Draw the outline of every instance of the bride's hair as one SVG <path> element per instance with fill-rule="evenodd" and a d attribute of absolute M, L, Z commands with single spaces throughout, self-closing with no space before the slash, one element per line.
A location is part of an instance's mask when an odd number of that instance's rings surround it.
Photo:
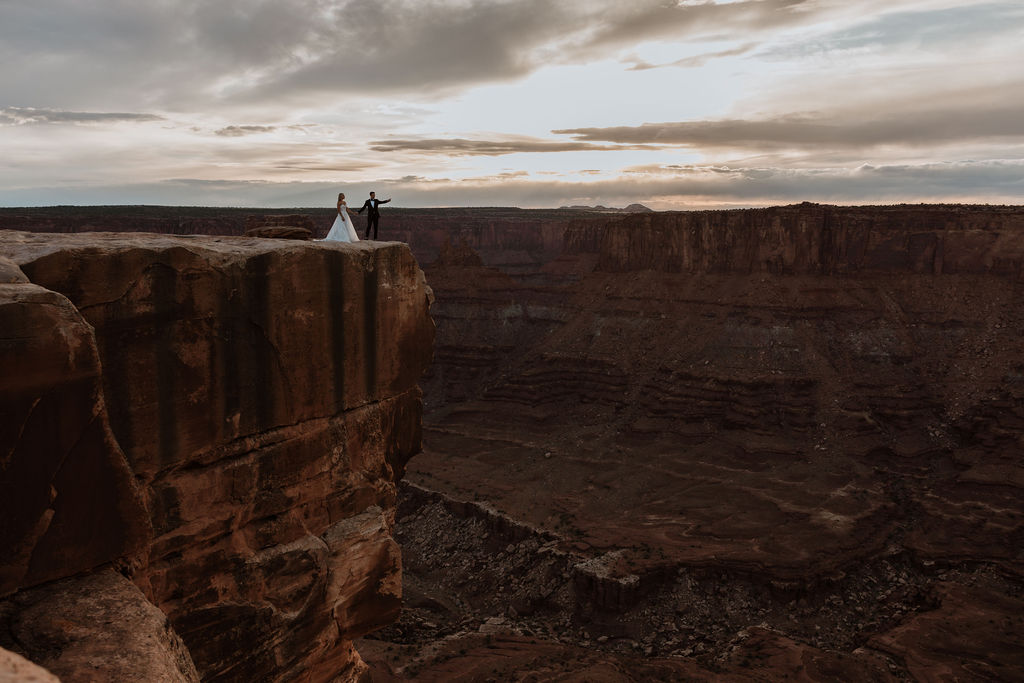
<path fill-rule="evenodd" d="M 338 199 L 339 201 L 343 199 L 344 197 L 344 193 L 339 193 L 338 195 Z"/>

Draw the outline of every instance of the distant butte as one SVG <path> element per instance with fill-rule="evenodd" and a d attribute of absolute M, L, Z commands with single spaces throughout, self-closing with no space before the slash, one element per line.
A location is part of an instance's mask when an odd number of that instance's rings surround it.
<path fill-rule="evenodd" d="M 595 206 L 577 205 L 559 207 L 563 210 L 572 210 L 617 213 L 626 213 L 653 212 L 650 208 L 638 203 L 634 203 L 622 208 L 607 207 L 600 205 Z"/>

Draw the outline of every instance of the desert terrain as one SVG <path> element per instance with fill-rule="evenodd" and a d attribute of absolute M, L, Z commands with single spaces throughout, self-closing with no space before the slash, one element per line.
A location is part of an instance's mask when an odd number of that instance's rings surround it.
<path fill-rule="evenodd" d="M 404 606 L 398 620 L 355 643 L 376 680 L 1024 680 L 1024 265 L 1024 208 L 945 205 L 850 207 L 803 204 L 753 210 L 624 214 L 582 210 L 448 209 L 382 211 L 381 238 L 408 243 L 434 293 L 430 313 L 437 327 L 433 362 L 423 379 L 423 452 L 410 460 L 399 488 L 395 535 L 402 552 Z M 0 228 L 48 231 L 113 230 L 235 234 L 260 223 L 299 223 L 322 236 L 332 211 L 146 210 L 127 207 L 118 211 L 0 210 Z"/>

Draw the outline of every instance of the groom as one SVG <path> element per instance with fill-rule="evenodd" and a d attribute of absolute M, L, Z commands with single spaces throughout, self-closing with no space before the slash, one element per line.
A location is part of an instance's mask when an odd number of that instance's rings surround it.
<path fill-rule="evenodd" d="M 378 234 L 379 211 L 378 206 L 381 204 L 390 202 L 391 198 L 384 200 L 377 200 L 375 197 L 375 192 L 370 191 L 369 197 L 358 211 L 359 214 L 368 209 L 368 217 L 365 235 L 365 239 L 369 239 L 371 225 L 373 228 L 374 240 L 377 240 Z"/>

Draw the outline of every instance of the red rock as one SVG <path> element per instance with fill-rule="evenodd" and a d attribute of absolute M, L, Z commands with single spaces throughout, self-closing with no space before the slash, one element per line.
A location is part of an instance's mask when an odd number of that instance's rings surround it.
<path fill-rule="evenodd" d="M 564 254 L 550 261 L 538 258 L 531 271 L 503 266 L 433 266 L 427 271 L 438 300 L 432 312 L 439 324 L 437 360 L 427 380 L 428 453 L 414 464 L 412 480 L 457 496 L 473 481 L 476 493 L 518 519 L 547 528 L 567 513 L 583 531 L 581 540 L 602 549 L 649 543 L 677 561 L 699 565 L 734 565 L 788 579 L 830 572 L 876 553 L 903 523 L 903 505 L 887 488 L 894 477 L 924 514 L 908 531 L 904 543 L 932 557 L 977 557 L 1020 564 L 1008 535 L 1020 534 L 1021 428 L 1024 424 L 1019 346 L 1024 318 L 1016 291 L 1024 250 L 1024 213 L 1008 207 L 842 207 L 797 206 L 761 210 L 654 214 L 580 221 L 567 228 Z M 971 469 L 969 478 L 951 471 L 953 462 Z M 989 245 L 984 249 L 963 249 L 967 242 Z"/>
<path fill-rule="evenodd" d="M 486 636 L 461 634 L 438 645 L 436 659 L 415 662 L 401 661 L 400 649 L 369 641 L 362 643 L 372 661 L 371 670 L 373 681 L 383 683 L 408 680 L 431 682 L 467 683 L 484 680 L 557 680 L 600 683 L 642 683 L 648 681 L 683 681 L 708 682 L 722 679 L 692 662 L 678 659 L 660 659 L 603 653 L 559 643 L 505 634 Z"/>
<path fill-rule="evenodd" d="M 183 238 L 92 233 L 64 236 L 55 250 L 52 237 L 24 234 L 5 238 L 4 251 L 16 259 L 33 282 L 67 294 L 97 330 L 114 430 L 137 474 L 148 476 L 187 459 L 202 460 L 205 453 L 253 434 L 341 412 L 414 389 L 419 372 L 431 357 L 432 324 L 422 311 L 426 298 L 424 281 L 408 251 L 396 245 L 317 246 L 223 238 Z"/>
<path fill-rule="evenodd" d="M 13 261 L 4 257 L 0 257 L 0 284 L 28 283 L 28 279 Z"/>
<path fill-rule="evenodd" d="M 59 679 L 54 676 L 49 672 L 19 655 L 4 649 L 0 647 L 0 683 L 60 683 Z"/>
<path fill-rule="evenodd" d="M 536 254 L 556 255 L 561 251 L 563 234 L 569 222 L 590 212 L 562 210 L 480 209 L 451 208 L 439 209 L 413 209 L 393 208 L 389 206 L 382 213 L 380 237 L 407 243 L 422 263 L 434 262 L 444 241 L 464 242 L 477 251 L 484 249 L 487 256 L 526 263 Z M 295 210 L 266 210 L 261 214 L 252 214 L 250 209 L 187 207 L 60 207 L 0 208 L 0 229 L 53 233 L 99 231 L 122 232 L 145 232 L 186 235 L 243 235 L 248 228 L 277 225 L 295 225 L 309 229 L 319 236 L 326 235 L 337 214 L 332 205 L 321 209 L 309 209 L 304 214 L 287 213 Z M 365 227 L 366 215 L 357 215 L 352 218 L 360 235 Z"/>
<path fill-rule="evenodd" d="M 481 258 L 467 243 L 462 242 L 458 245 L 452 245 L 451 241 L 446 241 L 442 246 L 437 259 L 432 265 L 433 268 L 442 268 L 450 266 L 467 267 L 465 266 L 483 266 Z"/>
<path fill-rule="evenodd" d="M 16 589 L 91 569 L 114 560 L 131 558 L 141 552 L 151 533 L 141 496 L 123 453 L 111 433 L 101 383 L 101 367 L 93 329 L 65 297 L 32 283 L 0 284 L 0 426 L 0 438 L 4 455 L 0 472 L 0 544 L 5 558 L 0 568 L 0 597 Z"/>
<path fill-rule="evenodd" d="M 612 272 L 651 270 L 666 272 L 723 272 L 795 274 L 821 274 L 867 272 L 958 273 L 1004 273 L 1020 279 L 1024 253 L 1020 237 L 1024 224 L 1024 214 L 1014 207 L 908 206 L 886 207 L 840 207 L 806 204 L 792 206 L 728 211 L 665 212 L 627 217 L 617 221 L 598 219 L 576 221 L 566 232 L 566 254 L 598 253 L 597 270 Z"/>
<path fill-rule="evenodd" d="M 999 579 L 990 578 L 971 586 L 964 586 L 951 582 L 939 583 L 936 608 L 910 617 L 890 631 L 872 638 L 870 646 L 904 661 L 910 675 L 916 680 L 1010 680 L 1019 677 L 1024 670 L 1024 631 L 1020 627 L 1023 602 L 1019 595 L 1009 595 Z"/>
<path fill-rule="evenodd" d="M 246 217 L 245 224 L 247 235 L 255 230 L 274 227 L 296 230 L 304 230 L 311 235 L 315 229 L 314 219 L 309 214 L 286 214 L 284 215 L 251 215 Z M 271 236 L 269 235 L 249 235 L 253 236 Z"/>
<path fill-rule="evenodd" d="M 739 641 L 722 663 L 731 677 L 741 680 L 783 680 L 790 679 L 825 683 L 838 680 L 875 681 L 895 681 L 899 679 L 889 671 L 886 660 L 876 654 L 859 650 L 853 653 L 815 648 L 762 628 L 753 628 L 743 633 Z"/>
<path fill-rule="evenodd" d="M 454 499 L 485 501 L 507 517 L 563 540 L 557 547 L 578 557 L 577 564 L 603 563 L 604 573 L 574 571 L 569 600 L 538 606 L 583 622 L 588 614 L 612 614 L 607 634 L 624 622 L 648 633 L 644 613 L 674 602 L 711 612 L 704 626 L 725 628 L 725 634 L 696 633 L 722 658 L 736 632 L 766 621 L 779 633 L 765 677 L 816 667 L 818 681 L 856 670 L 855 678 L 886 678 L 876 654 L 855 649 L 868 638 L 887 643 L 899 676 L 912 666 L 922 675 L 1020 676 L 1012 640 L 985 628 L 966 610 L 950 610 L 947 631 L 926 619 L 915 632 L 892 632 L 901 621 L 924 620 L 938 567 L 968 562 L 1010 578 L 985 601 L 1006 602 L 1022 589 L 1024 382 L 1024 312 L 1019 295 L 1024 259 L 1024 211 L 1019 207 L 826 207 L 814 205 L 743 211 L 644 214 L 578 220 L 564 229 L 565 247 L 556 255 L 519 251 L 508 235 L 473 243 L 481 264 L 438 261 L 426 270 L 436 297 L 437 353 L 425 385 L 425 453 L 410 464 L 409 480 Z M 449 579 L 406 554 L 413 584 L 473 605 L 468 572 Z M 820 609 L 799 609 L 772 594 L 777 590 L 822 601 Z M 921 565 L 897 579 L 882 569 L 893 555 Z M 472 558 L 471 567 L 511 564 L 507 557 Z M 728 601 L 733 595 L 754 604 L 750 616 Z M 694 589 L 675 572 L 708 579 Z M 989 613 L 999 625 L 1014 608 Z M 850 596 L 880 591 L 882 602 Z M 689 618 L 685 613 L 661 615 L 681 624 Z M 823 603 L 830 590 L 839 607 Z M 962 654 L 969 667 L 952 666 Z"/>
<path fill-rule="evenodd" d="M 246 230 L 245 235 L 249 237 L 303 240 L 307 240 L 312 239 L 313 232 L 307 228 L 291 226 L 266 226 Z"/>
<path fill-rule="evenodd" d="M 40 283 L 67 296 L 95 331 L 99 360 L 90 379 L 101 378 L 114 436 L 144 494 L 147 511 L 133 519 L 152 523 L 154 536 L 134 568 L 134 581 L 179 632 L 203 678 L 248 681 L 304 675 L 315 681 L 356 675 L 365 668 L 350 641 L 394 618 L 400 601 L 400 562 L 392 534 L 396 482 L 410 456 L 419 450 L 421 401 L 417 381 L 432 354 L 433 324 L 427 313 L 430 292 L 408 249 L 398 244 L 329 245 L 240 238 L 191 238 L 102 233 L 59 236 L 5 233 L 0 252 L 18 264 L 41 292 Z M 61 415 L 84 403 L 85 397 L 71 396 Z M 58 575 L 64 565 L 51 563 L 43 569 Z"/>
<path fill-rule="evenodd" d="M 146 599 L 139 589 L 121 575 L 109 569 L 90 574 L 62 580 L 49 585 L 18 593 L 13 602 L 17 609 L 17 616 L 9 626 L 13 638 L 35 661 L 65 682 L 116 683 L 127 681 L 144 681 L 156 683 L 199 683 L 199 676 L 185 646 L 169 625 L 166 616 Z"/>

